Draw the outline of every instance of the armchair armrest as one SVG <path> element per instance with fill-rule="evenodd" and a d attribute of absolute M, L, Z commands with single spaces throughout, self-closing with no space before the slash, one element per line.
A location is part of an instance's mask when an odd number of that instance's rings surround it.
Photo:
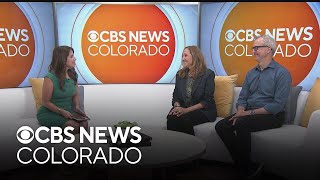
<path fill-rule="evenodd" d="M 313 149 L 316 148 L 317 148 L 317 152 L 320 152 L 320 145 L 319 141 L 320 133 L 320 109 L 315 111 L 311 114 L 309 121 L 307 129 L 307 132 L 305 138 L 305 143 L 306 145 L 310 143 L 312 144 L 309 144 L 313 146 Z M 314 143 L 317 142 L 319 143 Z"/>
<path fill-rule="evenodd" d="M 320 173 L 318 172 L 320 165 L 320 145 L 319 141 L 320 135 L 320 109 L 313 112 L 310 117 L 304 142 L 303 147 L 303 163 L 305 164 L 301 164 L 301 167 L 305 167 L 303 169 L 305 177 L 309 175 L 309 177 L 305 179 L 319 179 L 320 177 Z"/>

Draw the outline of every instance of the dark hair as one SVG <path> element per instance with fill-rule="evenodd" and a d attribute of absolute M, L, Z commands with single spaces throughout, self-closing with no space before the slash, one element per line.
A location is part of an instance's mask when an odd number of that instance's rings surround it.
<path fill-rule="evenodd" d="M 64 80 L 66 75 L 65 72 L 67 67 L 66 66 L 67 59 L 69 55 L 70 51 L 71 50 L 74 54 L 74 50 L 72 47 L 66 46 L 60 46 L 54 48 L 53 53 L 51 64 L 49 66 L 49 71 L 53 71 L 58 78 L 59 80 L 60 89 L 63 90 L 64 90 Z M 77 74 L 74 68 L 68 70 L 68 74 L 70 78 L 77 82 L 76 74 Z"/>
<path fill-rule="evenodd" d="M 203 54 L 202 53 L 200 49 L 196 46 L 188 46 L 184 48 L 184 50 L 188 48 L 192 57 L 192 63 L 190 68 L 184 68 L 178 71 L 178 75 L 183 78 L 189 73 L 193 78 L 197 78 L 199 76 L 204 74 L 206 70 L 206 65 Z"/>

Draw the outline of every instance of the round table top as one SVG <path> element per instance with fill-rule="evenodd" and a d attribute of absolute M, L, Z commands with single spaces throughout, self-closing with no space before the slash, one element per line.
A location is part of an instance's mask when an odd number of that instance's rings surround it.
<path fill-rule="evenodd" d="M 76 140 L 71 144 L 61 143 L 54 145 L 56 154 L 61 155 L 63 150 L 68 147 L 72 147 L 79 151 L 80 147 L 89 147 L 92 151 L 90 158 L 92 162 L 96 156 L 99 148 L 102 148 L 105 156 L 106 162 L 101 158 L 102 156 L 100 151 L 99 153 L 99 157 L 94 164 L 96 165 L 111 166 L 131 166 L 152 167 L 150 168 L 159 167 L 165 167 L 172 166 L 192 161 L 192 160 L 199 159 L 205 152 L 206 145 L 203 141 L 196 137 L 191 135 L 179 132 L 167 130 L 151 128 L 141 128 L 141 132 L 152 137 L 151 146 L 147 146 L 137 147 L 141 153 L 141 157 L 140 161 L 136 164 L 130 164 L 126 161 L 124 156 L 120 163 L 114 164 L 109 163 L 110 158 L 109 153 L 110 147 L 109 143 L 103 144 L 94 144 L 87 142 L 85 142 L 82 144 L 79 143 L 79 135 L 76 135 Z M 138 152 L 130 150 L 127 154 L 127 158 L 131 161 L 136 161 L 138 158 Z M 119 151 L 112 151 L 112 157 L 113 161 L 119 160 L 120 153 L 116 153 Z M 69 152 L 71 153 L 65 153 L 64 155 L 67 160 L 68 156 L 70 159 L 74 160 L 75 153 Z M 94 163 L 89 163 L 84 157 L 83 160 L 82 165 L 84 164 L 89 165 Z M 123 155 L 128 148 L 121 148 Z M 84 150 L 84 154 L 88 154 L 88 152 Z"/>

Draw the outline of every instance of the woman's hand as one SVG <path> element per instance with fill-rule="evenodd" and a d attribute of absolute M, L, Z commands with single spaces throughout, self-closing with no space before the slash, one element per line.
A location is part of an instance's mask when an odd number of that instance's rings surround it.
<path fill-rule="evenodd" d="M 179 107 L 175 107 L 170 111 L 169 115 L 175 115 L 179 117 L 184 114 L 188 112 L 187 108 Z"/>
<path fill-rule="evenodd" d="M 81 110 L 80 107 L 76 107 L 75 109 L 75 113 L 76 112 L 80 114 L 85 117 L 87 117 L 84 111 Z"/>
<path fill-rule="evenodd" d="M 61 115 L 67 119 L 72 119 L 72 114 L 70 112 L 63 109 L 60 110 Z"/>

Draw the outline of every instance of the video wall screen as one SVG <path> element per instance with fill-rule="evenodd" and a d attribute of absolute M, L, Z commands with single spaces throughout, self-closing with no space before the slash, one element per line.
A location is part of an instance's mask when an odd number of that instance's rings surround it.
<path fill-rule="evenodd" d="M 200 3 L 201 14 L 200 15 L 200 46 L 203 51 L 209 67 L 215 71 L 217 75 L 226 75 L 239 74 L 237 85 L 242 86 L 246 73 L 258 63 L 253 58 L 251 49 L 253 42 L 253 38 L 259 35 L 268 34 L 276 39 L 277 47 L 274 59 L 290 71 L 293 81 L 293 85 L 302 85 L 304 90 L 310 90 L 316 78 L 320 76 L 320 59 L 319 55 L 320 33 L 319 29 L 320 15 L 320 2 L 219 2 L 207 3 Z"/>
<path fill-rule="evenodd" d="M 55 3 L 56 27 L 54 27 L 53 2 L 2 2 L 0 6 L 0 42 L 0 88 L 25 87 L 30 85 L 28 81 L 29 77 L 42 77 L 47 73 L 55 43 L 54 28 L 57 28 L 57 45 L 71 45 L 75 50 L 76 61 L 80 84 L 113 83 L 175 83 L 175 73 L 181 68 L 181 54 L 185 46 L 198 44 L 198 23 L 200 27 L 200 46 L 204 54 L 209 68 L 215 71 L 217 75 L 223 75 L 240 74 L 236 85 L 241 86 L 247 72 L 256 65 L 251 50 L 253 38 L 258 35 L 269 34 L 277 40 L 277 47 L 274 59 L 289 69 L 293 79 L 293 85 L 302 85 L 305 91 L 310 89 L 316 77 L 320 76 L 319 40 L 320 2 L 312 2 L 279 2 L 201 2 L 200 24 L 198 22 L 198 4 L 110 4 L 88 3 Z M 264 7 L 264 15 L 262 16 L 259 7 Z M 12 17 L 15 17 L 15 21 L 11 21 Z"/>
<path fill-rule="evenodd" d="M 97 84 L 101 83 L 105 84 L 116 83 L 144 83 L 148 84 L 153 83 L 174 83 L 176 73 L 181 67 L 181 57 L 183 49 L 185 46 L 198 44 L 198 4 L 110 4 L 88 3 L 56 3 L 56 11 L 58 35 L 58 45 L 68 45 L 74 48 L 76 60 L 76 69 L 79 75 L 79 84 Z"/>
<path fill-rule="evenodd" d="M 31 77 L 43 77 L 51 60 L 52 53 L 55 43 L 54 31 L 53 12 L 52 3 L 46 2 L 1 2 L 0 5 L 0 79 L 0 88 L 9 88 L 30 86 L 28 79 Z"/>

